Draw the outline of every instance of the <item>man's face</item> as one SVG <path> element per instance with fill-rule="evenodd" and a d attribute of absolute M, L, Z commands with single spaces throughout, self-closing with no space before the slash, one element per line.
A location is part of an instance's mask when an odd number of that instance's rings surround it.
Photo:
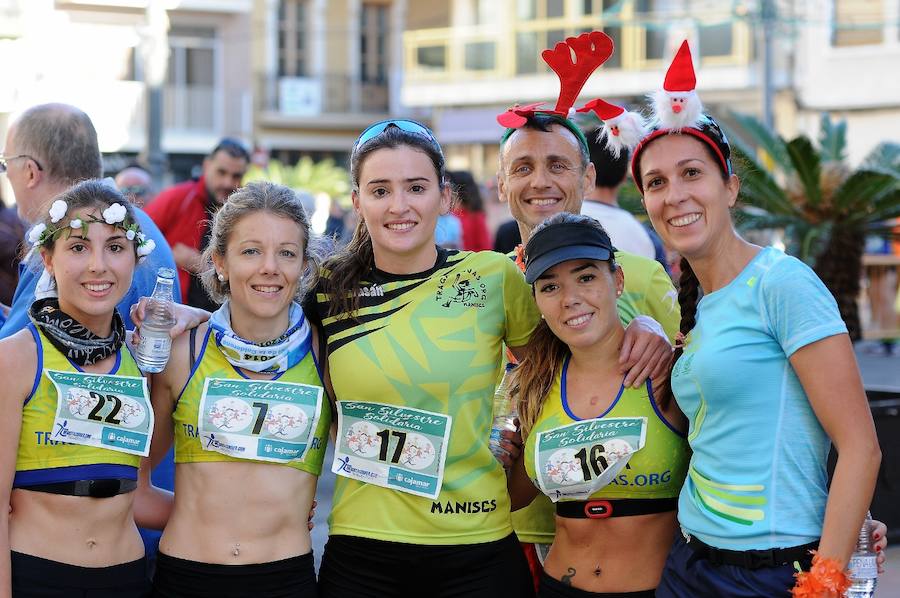
<path fill-rule="evenodd" d="M 230 194 L 239 188 L 248 167 L 246 159 L 232 156 L 225 151 L 221 150 L 205 159 L 203 165 L 203 172 L 207 189 L 212 199 L 219 205 L 223 204 Z"/>
<path fill-rule="evenodd" d="M 560 125 L 553 124 L 548 132 L 527 128 L 518 129 L 510 136 L 501 150 L 498 190 L 501 201 L 508 202 L 512 216 L 529 231 L 546 219 L 560 212 L 580 213 L 583 197 L 595 178 L 593 165 L 582 167 L 579 141 L 572 133 Z"/>

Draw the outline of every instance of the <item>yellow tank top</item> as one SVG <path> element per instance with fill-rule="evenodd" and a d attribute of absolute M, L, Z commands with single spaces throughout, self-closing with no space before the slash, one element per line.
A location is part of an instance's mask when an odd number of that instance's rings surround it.
<path fill-rule="evenodd" d="M 198 424 L 201 401 L 207 381 L 211 379 L 228 380 L 249 380 L 231 365 L 216 345 L 211 329 L 207 330 L 200 354 L 192 369 L 189 379 L 177 401 L 173 415 L 174 425 L 175 463 L 268 461 L 236 457 L 203 448 L 203 443 L 210 440 L 202 438 Z M 320 394 L 319 418 L 302 459 L 285 461 L 284 465 L 316 475 L 320 475 L 332 419 L 330 404 L 324 392 Z M 272 382 L 302 384 L 322 388 L 323 384 L 312 350 L 300 362 Z M 251 415 L 260 418 L 262 413 L 255 412 Z M 261 379 L 254 382 L 267 382 Z"/>
<path fill-rule="evenodd" d="M 568 405 L 565 382 L 569 359 L 567 358 L 559 372 L 525 445 L 525 465 L 527 474 L 534 482 L 537 478 L 535 464 L 535 444 L 539 433 L 553 430 L 578 422 L 601 422 L 615 418 L 646 418 L 645 444 L 641 449 L 633 453 L 625 468 L 618 472 L 606 486 L 591 494 L 590 499 L 627 499 L 673 498 L 678 496 L 685 478 L 689 459 L 687 438 L 677 431 L 667 422 L 659 411 L 653 396 L 649 379 L 646 386 L 639 389 L 621 388 L 618 396 L 607 410 L 592 420 L 582 420 L 573 414 Z M 581 475 L 581 464 L 576 462 L 573 472 L 575 476 Z"/>
<path fill-rule="evenodd" d="M 87 479 L 106 479 L 117 478 L 136 479 L 140 460 L 139 456 L 105 448 L 87 446 L 52 440 L 51 436 L 58 405 L 58 390 L 46 374 L 47 370 L 70 372 L 83 371 L 53 346 L 32 323 L 27 327 L 35 339 L 38 361 L 34 387 L 23 408 L 14 482 L 12 487 L 27 487 L 31 485 L 73 481 Z M 143 376 L 127 348 L 120 348 L 109 374 L 137 377 Z"/>

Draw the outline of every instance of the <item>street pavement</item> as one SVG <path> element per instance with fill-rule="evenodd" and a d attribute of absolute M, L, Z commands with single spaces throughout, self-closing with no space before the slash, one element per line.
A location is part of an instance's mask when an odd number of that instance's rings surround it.
<path fill-rule="evenodd" d="M 896 355 L 886 356 L 880 344 L 871 342 L 857 343 L 856 351 L 862 377 L 867 388 L 897 392 L 900 396 L 900 344 L 896 349 Z M 329 471 L 332 458 L 332 443 L 330 443 L 323 467 L 323 473 L 319 480 L 317 492 L 318 505 L 314 519 L 315 526 L 312 532 L 312 541 L 317 570 L 328 534 L 327 519 L 330 508 L 335 476 Z M 892 530 L 888 533 L 893 537 L 894 545 L 888 547 L 886 570 L 880 579 L 875 594 L 876 598 L 900 598 L 900 530 Z M 900 442 L 900 438 L 891 438 L 895 442 Z"/>

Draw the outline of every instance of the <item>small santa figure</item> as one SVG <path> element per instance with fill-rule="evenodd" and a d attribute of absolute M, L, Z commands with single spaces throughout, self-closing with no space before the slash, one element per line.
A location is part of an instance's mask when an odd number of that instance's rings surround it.
<path fill-rule="evenodd" d="M 703 106 L 695 90 L 696 84 L 696 79 L 689 46 L 687 40 L 683 41 L 666 74 L 662 90 L 658 90 L 650 96 L 655 114 L 661 128 L 675 130 L 694 126 L 700 121 L 703 111 Z"/>
<path fill-rule="evenodd" d="M 584 112 L 593 111 L 603 122 L 603 126 L 599 136 L 605 139 L 606 146 L 617 159 L 623 150 L 627 152 L 634 148 L 647 133 L 646 124 L 640 114 L 628 111 L 621 107 L 610 103 L 602 99 L 593 99 L 577 111 Z"/>

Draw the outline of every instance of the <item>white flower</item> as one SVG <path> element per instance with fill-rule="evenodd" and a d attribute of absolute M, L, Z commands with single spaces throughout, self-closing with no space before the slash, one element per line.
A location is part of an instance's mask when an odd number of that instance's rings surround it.
<path fill-rule="evenodd" d="M 36 245 L 39 243 L 41 234 L 45 231 L 47 227 L 44 223 L 38 223 L 29 231 L 28 236 L 28 241 L 34 245 Z"/>
<path fill-rule="evenodd" d="M 129 241 L 134 239 L 136 235 L 134 230 L 130 229 L 126 231 L 126 237 Z"/>
<path fill-rule="evenodd" d="M 127 211 L 125 207 L 118 203 L 114 203 L 104 210 L 103 209 L 102 215 L 105 222 L 110 225 L 113 225 L 124 221 Z"/>
<path fill-rule="evenodd" d="M 66 202 L 62 200 L 55 200 L 51 206 L 49 213 L 52 223 L 56 223 L 64 217 L 67 211 L 68 207 Z"/>
<path fill-rule="evenodd" d="M 144 243 L 146 239 L 146 235 L 144 233 L 140 232 L 138 233 L 137 234 L 137 239 L 140 245 Z"/>
<path fill-rule="evenodd" d="M 69 226 L 73 229 L 79 229 L 81 228 L 83 224 L 81 219 L 74 219 L 70 221 Z"/>
<path fill-rule="evenodd" d="M 156 245 L 153 239 L 149 239 L 137 246 L 137 254 L 140 258 L 148 255 L 155 249 Z"/>

